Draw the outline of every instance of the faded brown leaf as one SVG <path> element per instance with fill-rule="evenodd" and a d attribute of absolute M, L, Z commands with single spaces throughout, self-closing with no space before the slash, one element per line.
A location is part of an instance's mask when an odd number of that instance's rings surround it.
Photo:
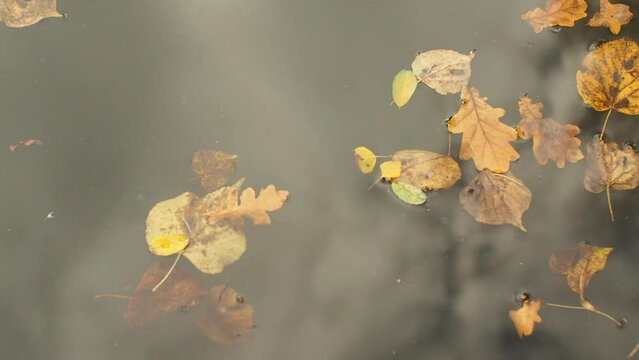
<path fill-rule="evenodd" d="M 639 115 L 639 45 L 631 39 L 622 38 L 604 43 L 586 55 L 582 62 L 582 69 L 578 71 L 576 76 L 578 92 L 586 104 L 598 111 L 604 111 L 612 109 L 628 115 Z"/>
<path fill-rule="evenodd" d="M 529 208 L 532 196 L 530 190 L 525 186 L 521 180 L 517 178 L 509 172 L 504 174 L 499 174 L 486 170 L 482 170 L 459 194 L 460 202 L 466 211 L 473 216 L 476 221 L 483 223 L 496 225 L 501 224 L 511 224 L 524 231 L 526 230 L 523 225 L 522 220 L 523 213 Z"/>
<path fill-rule="evenodd" d="M 530 24 L 536 33 L 542 32 L 544 28 L 558 25 L 570 27 L 574 26 L 576 20 L 586 17 L 587 2 L 583 0 L 548 0 L 544 9 L 538 8 L 531 10 L 521 16 L 522 19 Z"/>
<path fill-rule="evenodd" d="M 587 190 L 594 193 L 599 193 L 609 187 L 616 190 L 628 190 L 636 188 L 639 184 L 639 157 L 631 146 L 627 146 L 622 149 L 614 142 L 607 143 L 596 137 L 586 146 L 586 154 L 587 168 L 584 180 L 584 185 Z"/>
<path fill-rule="evenodd" d="M 461 171 L 459 165 L 452 157 L 428 151 L 418 150 L 404 150 L 393 153 L 392 160 L 401 162 L 401 175 L 393 181 L 402 183 L 406 183 L 417 187 L 425 191 L 445 189 L 452 187 L 461 177 Z"/>
<path fill-rule="evenodd" d="M 628 24 L 632 20 L 633 16 L 629 6 L 624 4 L 613 4 L 606 0 L 600 0 L 600 10 L 594 14 L 587 24 L 592 27 L 608 27 L 613 34 L 619 34 L 622 25 Z"/>
<path fill-rule="evenodd" d="M 241 336 L 251 331 L 254 327 L 253 319 L 254 311 L 253 306 L 247 302 L 244 298 L 239 296 L 235 290 L 227 286 L 215 286 L 206 297 L 207 308 L 197 317 L 197 325 L 208 338 L 217 343 L 224 344 L 229 344 L 234 342 Z"/>
<path fill-rule="evenodd" d="M 17 28 L 29 26 L 34 24 L 45 18 L 52 17 L 64 17 L 56 9 L 56 0 L 0 0 L 0 20 L 7 26 Z"/>
<path fill-rule="evenodd" d="M 543 103 L 532 103 L 531 99 L 526 96 L 521 96 L 519 102 L 519 111 L 522 118 L 517 130 L 520 137 L 527 140 L 533 138 L 533 152 L 537 161 L 542 165 L 545 165 L 549 159 L 555 161 L 558 168 L 564 168 L 566 160 L 573 163 L 585 158 L 580 149 L 580 141 L 577 137 L 581 130 L 575 125 L 561 125 L 551 118 L 542 118 L 543 107 Z"/>
<path fill-rule="evenodd" d="M 162 285 L 154 293 L 152 289 L 165 275 L 171 266 L 162 261 L 158 261 L 148 268 L 142 277 L 136 288 L 124 314 L 125 320 L 132 326 L 141 326 L 163 315 L 182 309 L 196 305 L 200 297 L 206 293 L 206 290 L 202 289 L 196 279 L 189 273 L 179 268 L 175 268 L 171 274 Z"/>
<path fill-rule="evenodd" d="M 527 299 L 522 302 L 522 306 L 517 310 L 509 310 L 509 317 L 514 325 L 519 338 L 532 335 L 534 329 L 535 323 L 541 323 L 542 320 L 538 313 L 541 306 L 541 302 L 539 299 L 533 300 Z"/>
<path fill-rule="evenodd" d="M 593 275 L 597 272 L 605 268 L 608 256 L 613 250 L 613 248 L 599 247 L 582 242 L 574 249 L 559 252 L 552 255 L 549 259 L 549 267 L 553 272 L 564 275 L 565 274 L 569 288 L 583 299 L 583 294 L 589 283 Z"/>
<path fill-rule="evenodd" d="M 280 190 L 276 190 L 275 185 L 270 185 L 260 191 L 259 195 L 256 197 L 255 191 L 251 188 L 245 188 L 239 198 L 239 203 L 236 196 L 225 197 L 219 207 L 212 207 L 208 215 L 210 224 L 214 224 L 222 219 L 227 218 L 235 222 L 241 223 L 244 217 L 252 218 L 254 224 L 258 225 L 271 224 L 270 218 L 267 212 L 278 210 L 283 206 L 288 196 L 288 191 Z"/>
<path fill-rule="evenodd" d="M 412 72 L 417 78 L 440 94 L 456 93 L 466 86 L 469 80 L 471 73 L 471 62 L 475 55 L 473 50 L 467 55 L 452 50 L 442 49 L 437 49 L 424 52 L 417 55 L 412 64 Z"/>
<path fill-rule="evenodd" d="M 511 161 L 519 159 L 519 154 L 510 143 L 518 138 L 517 131 L 513 128 L 502 123 L 499 119 L 506 114 L 503 108 L 494 108 L 488 104 L 486 97 L 481 97 L 477 89 L 463 87 L 461 94 L 461 105 L 459 110 L 448 122 L 448 130 L 453 133 L 463 133 L 459 155 L 462 160 L 473 159 L 477 170 L 487 169 L 500 173 L 508 171 Z"/>
<path fill-rule="evenodd" d="M 237 156 L 220 151 L 208 150 L 199 150 L 194 153 L 192 161 L 192 170 L 199 176 L 202 187 L 208 192 L 214 191 L 221 187 L 233 173 L 236 167 L 236 162 Z"/>

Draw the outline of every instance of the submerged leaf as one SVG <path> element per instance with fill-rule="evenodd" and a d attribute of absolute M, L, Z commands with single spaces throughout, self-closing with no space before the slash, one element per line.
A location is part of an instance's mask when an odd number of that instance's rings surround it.
<path fill-rule="evenodd" d="M 579 148 L 581 142 L 577 137 L 580 131 L 578 127 L 574 125 L 561 125 L 551 118 L 542 118 L 543 104 L 539 103 L 533 104 L 530 98 L 526 96 L 521 96 L 519 102 L 519 109 L 522 119 L 517 129 L 519 136 L 524 139 L 533 139 L 533 151 L 536 158 L 540 165 L 545 165 L 549 159 L 555 161 L 558 168 L 564 168 L 566 160 L 573 163 L 583 159 L 583 154 Z"/>
<path fill-rule="evenodd" d="M 518 159 L 519 155 L 510 142 L 517 140 L 517 131 L 513 128 L 502 123 L 499 119 L 506 114 L 503 108 L 494 108 L 488 104 L 486 97 L 481 97 L 477 88 L 463 88 L 461 94 L 461 105 L 459 110 L 448 122 L 448 130 L 453 133 L 463 133 L 459 156 L 463 160 L 473 159 L 477 170 L 489 169 L 495 172 L 507 172 L 511 162 Z"/>
<path fill-rule="evenodd" d="M 402 163 L 399 161 L 394 160 L 390 161 L 386 161 L 380 164 L 381 175 L 383 179 L 384 178 L 388 180 L 392 180 L 400 176 L 402 169 Z"/>
<path fill-rule="evenodd" d="M 567 282 L 570 289 L 577 294 L 583 297 L 583 294 L 589 283 L 593 275 L 597 272 L 605 268 L 608 256 L 613 250 L 613 248 L 599 247 L 582 242 L 574 249 L 559 252 L 552 255 L 549 260 L 549 266 L 552 271 L 566 276 Z"/>
<path fill-rule="evenodd" d="M 401 200 L 409 204 L 414 205 L 420 205 L 426 202 L 428 196 L 420 188 L 407 183 L 399 182 L 392 182 L 391 185 L 392 190 L 397 197 Z"/>
<path fill-rule="evenodd" d="M 45 18 L 52 17 L 63 17 L 63 15 L 56 10 L 56 0 L 0 0 L 0 21 L 4 22 L 6 26 L 17 28 L 29 26 L 34 24 Z"/>
<path fill-rule="evenodd" d="M 196 321 L 198 326 L 205 335 L 214 342 L 222 344 L 228 344 L 234 342 L 241 336 L 251 331 L 254 327 L 253 319 L 254 313 L 253 306 L 244 298 L 239 296 L 235 290 L 227 286 L 217 286 L 212 288 L 206 297 L 207 307 L 198 317 Z"/>
<path fill-rule="evenodd" d="M 209 192 L 214 191 L 223 186 L 227 179 L 234 171 L 236 167 L 236 161 L 237 155 L 228 154 L 224 152 L 211 150 L 199 150 L 194 153 L 192 161 L 192 171 L 199 176 L 202 187 Z"/>
<path fill-rule="evenodd" d="M 159 202 L 150 210 L 146 220 L 146 241 L 149 247 L 149 251 L 155 255 L 164 256 L 170 255 L 178 252 L 184 248 L 189 241 L 185 238 L 180 240 L 179 235 L 188 234 L 189 230 L 186 223 L 186 213 L 192 204 L 198 198 L 194 193 L 186 192 L 174 198 Z M 170 239 L 169 243 L 165 242 Z M 183 244 L 182 248 L 178 249 Z"/>
<path fill-rule="evenodd" d="M 517 178 L 510 173 L 500 174 L 485 170 L 478 173 L 476 177 L 459 194 L 460 202 L 466 211 L 474 217 L 476 221 L 483 223 L 496 225 L 509 223 L 526 232 L 522 220 L 523 213 L 529 208 L 532 196 L 530 190 Z"/>
<path fill-rule="evenodd" d="M 522 306 L 517 310 L 509 310 L 509 317 L 513 323 L 520 339 L 526 336 L 532 335 L 535 323 L 541 323 L 542 320 L 538 313 L 541 306 L 541 301 L 538 299 L 533 300 L 527 299 L 522 302 Z"/>
<path fill-rule="evenodd" d="M 593 27 L 599 27 L 601 26 L 608 27 L 613 34 L 619 34 L 622 25 L 628 24 L 633 17 L 632 13 L 629 6 L 624 4 L 613 4 L 608 0 L 600 0 L 600 11 L 595 13 L 586 25 Z"/>
<path fill-rule="evenodd" d="M 196 305 L 200 296 L 204 295 L 206 291 L 202 289 L 196 279 L 189 273 L 179 268 L 175 268 L 170 277 L 167 278 L 164 284 L 155 291 L 152 291 L 153 287 L 163 278 L 169 269 L 169 265 L 161 261 L 155 263 L 145 272 L 137 286 L 129 303 L 124 315 L 125 320 L 132 326 L 141 326 L 161 316 L 178 310 Z"/>
<path fill-rule="evenodd" d="M 391 159 L 401 162 L 401 173 L 395 181 L 412 185 L 426 191 L 445 189 L 452 187 L 461 177 L 461 171 L 459 165 L 452 157 L 428 151 L 418 150 L 403 150 L 394 153 Z"/>
<path fill-rule="evenodd" d="M 395 76 L 392 83 L 392 94 L 393 102 L 400 108 L 408 102 L 412 96 L 416 88 L 418 82 L 414 74 L 409 70 L 400 70 Z"/>
<path fill-rule="evenodd" d="M 639 79 L 637 75 L 639 71 L 639 45 L 631 39 L 618 39 L 613 41 L 606 42 L 587 54 L 582 61 L 582 69 L 578 71 L 576 76 L 578 92 L 586 104 L 598 111 L 604 111 L 612 109 L 628 115 L 639 115 Z"/>
<path fill-rule="evenodd" d="M 628 190 L 636 188 L 639 184 L 639 157 L 632 147 L 628 146 L 621 150 L 617 143 L 612 142 L 608 143 L 601 141 L 597 137 L 590 142 L 586 147 L 587 153 L 587 168 L 584 180 L 584 185 L 587 190 L 593 193 L 598 193 L 609 188 L 617 190 Z"/>
<path fill-rule="evenodd" d="M 377 157 L 371 150 L 363 146 L 360 146 L 354 149 L 356 163 L 361 172 L 365 174 L 371 173 L 373 171 L 376 164 Z"/>
<path fill-rule="evenodd" d="M 583 0 L 548 0 L 544 9 L 538 8 L 531 10 L 521 16 L 522 19 L 530 24 L 536 33 L 541 32 L 544 28 L 557 25 L 570 27 L 574 26 L 575 21 L 587 16 L 586 10 L 588 4 Z"/>
<path fill-rule="evenodd" d="M 412 64 L 412 72 L 417 78 L 440 94 L 456 93 L 466 86 L 471 75 L 471 62 L 475 55 L 473 50 L 467 55 L 452 50 L 442 49 L 437 49 L 424 52 L 417 55 Z"/>

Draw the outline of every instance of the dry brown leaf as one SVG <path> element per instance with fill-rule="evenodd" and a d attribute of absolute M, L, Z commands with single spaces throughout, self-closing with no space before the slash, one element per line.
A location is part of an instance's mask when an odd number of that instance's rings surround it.
<path fill-rule="evenodd" d="M 530 24 L 536 33 L 541 32 L 544 28 L 557 25 L 570 27 L 574 26 L 574 22 L 579 19 L 586 17 L 587 2 L 583 0 L 548 0 L 544 9 L 538 8 L 531 10 L 521 16 L 522 19 Z"/>
<path fill-rule="evenodd" d="M 202 187 L 208 192 L 214 191 L 223 186 L 227 179 L 234 171 L 236 167 L 236 162 L 237 156 L 220 151 L 208 150 L 199 150 L 194 153 L 192 161 L 192 171 L 199 176 Z"/>
<path fill-rule="evenodd" d="M 402 183 L 406 183 L 417 187 L 425 191 L 445 189 L 452 187 L 461 177 L 461 171 L 459 165 L 452 157 L 428 151 L 418 150 L 404 150 L 393 153 L 392 160 L 401 162 L 401 173 L 399 177 L 393 180 Z"/>
<path fill-rule="evenodd" d="M 151 291 L 165 275 L 171 266 L 163 261 L 159 261 L 150 266 L 144 274 L 136 288 L 124 314 L 125 320 L 132 326 L 141 326 L 161 316 L 178 310 L 183 309 L 196 305 L 200 296 L 206 294 L 206 290 L 202 289 L 194 276 L 191 274 L 179 268 L 175 268 L 164 284 L 155 291 Z"/>
<path fill-rule="evenodd" d="M 56 0 L 0 0 L 0 21 L 4 22 L 6 26 L 17 28 L 24 27 L 32 25 L 45 18 L 52 17 L 63 17 L 63 15 L 56 10 Z"/>
<path fill-rule="evenodd" d="M 551 118 L 542 118 L 543 107 L 542 103 L 532 103 L 531 99 L 526 96 L 521 96 L 519 102 L 519 111 L 522 118 L 517 130 L 520 137 L 527 140 L 532 137 L 533 141 L 533 151 L 536 159 L 541 165 L 545 165 L 549 159 L 555 161 L 558 168 L 564 168 L 566 159 L 570 162 L 574 163 L 584 158 L 584 156 L 580 149 L 580 145 L 581 141 L 577 138 L 580 130 L 577 126 L 569 124 L 565 125 L 561 125 Z"/>
<path fill-rule="evenodd" d="M 588 286 L 593 275 L 597 272 L 605 268 L 608 256 L 614 248 L 592 246 L 582 242 L 574 249 L 558 252 L 552 255 L 549 260 L 549 268 L 554 272 L 560 274 L 565 275 L 569 287 L 574 293 L 579 294 L 583 299 L 584 291 Z"/>
<path fill-rule="evenodd" d="M 241 223 L 244 217 L 248 217 L 252 219 L 254 224 L 258 225 L 271 224 L 270 218 L 267 212 L 278 210 L 283 206 L 288 196 L 288 191 L 280 190 L 276 190 L 275 185 L 270 185 L 260 191 L 259 195 L 256 197 L 255 191 L 251 188 L 245 188 L 240 196 L 238 203 L 237 197 L 232 196 L 224 198 L 220 206 L 211 208 L 211 210 L 208 214 L 209 224 L 214 224 L 222 219 L 227 218 L 237 223 Z"/>
<path fill-rule="evenodd" d="M 509 172 L 504 174 L 499 174 L 486 170 L 482 170 L 459 194 L 460 202 L 466 211 L 473 216 L 476 221 L 483 223 L 496 225 L 509 223 L 526 232 L 522 220 L 523 213 L 528 209 L 531 201 L 532 195 L 530 191 L 521 181 Z"/>
<path fill-rule="evenodd" d="M 542 320 L 538 313 L 541 306 L 541 301 L 538 299 L 533 300 L 527 299 L 522 302 L 522 306 L 517 310 L 509 310 L 509 316 L 515 327 L 517 333 L 520 339 L 524 336 L 532 335 L 535 323 L 541 323 Z"/>
<path fill-rule="evenodd" d="M 417 78 L 440 94 L 456 93 L 466 86 L 469 80 L 471 73 L 471 68 L 470 64 L 475 55 L 473 50 L 467 55 L 452 50 L 442 49 L 437 49 L 424 52 L 417 55 L 412 64 L 412 72 Z"/>
<path fill-rule="evenodd" d="M 26 140 L 22 140 L 15 144 L 13 144 L 9 146 L 9 151 L 14 152 L 19 149 L 28 147 L 34 145 L 43 145 L 43 142 L 37 139 L 30 139 Z"/>
<path fill-rule="evenodd" d="M 239 296 L 235 290 L 227 286 L 215 286 L 206 297 L 207 307 L 197 318 L 197 325 L 206 336 L 216 343 L 227 344 L 234 342 L 241 336 L 247 333 L 254 328 L 253 318 L 254 312 L 253 306 L 246 301 L 243 297 Z"/>
<path fill-rule="evenodd" d="M 615 110 L 625 114 L 634 115 L 639 114 L 639 45 L 631 39 L 618 39 L 603 44 L 587 54 L 582 61 L 582 69 L 578 71 L 576 76 L 578 92 L 586 104 L 598 111 Z"/>
<path fill-rule="evenodd" d="M 510 143 L 518 138 L 517 131 L 513 128 L 504 124 L 499 120 L 506 112 L 501 108 L 494 108 L 487 103 L 487 97 L 481 97 L 477 89 L 463 87 L 461 94 L 461 105 L 459 111 L 448 120 L 448 130 L 453 133 L 463 133 L 459 157 L 463 160 L 473 159 L 477 170 L 487 169 L 500 173 L 508 171 L 511 162 L 518 159 L 519 155 Z"/>
<path fill-rule="evenodd" d="M 587 168 L 584 180 L 584 185 L 587 190 L 594 193 L 599 193 L 608 188 L 619 190 L 628 190 L 636 188 L 639 184 L 639 157 L 633 148 L 630 145 L 620 149 L 617 143 L 601 141 L 596 137 L 586 146 L 586 153 Z"/>
<path fill-rule="evenodd" d="M 595 13 L 586 25 L 593 27 L 608 27 L 613 34 L 619 34 L 622 25 L 628 24 L 633 17 L 632 13 L 629 6 L 624 4 L 613 4 L 606 0 L 600 0 L 600 11 Z"/>

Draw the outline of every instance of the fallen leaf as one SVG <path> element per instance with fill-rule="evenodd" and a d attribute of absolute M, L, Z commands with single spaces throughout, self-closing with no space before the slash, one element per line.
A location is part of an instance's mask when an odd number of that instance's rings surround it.
<path fill-rule="evenodd" d="M 136 288 L 124 314 L 125 320 L 132 326 L 141 326 L 163 315 L 182 309 L 196 305 L 201 295 L 206 294 L 206 290 L 202 289 L 196 279 L 189 273 L 179 268 L 175 268 L 170 277 L 167 278 L 163 286 L 154 291 L 151 290 L 169 270 L 169 266 L 166 262 L 159 261 L 150 266 L 142 277 Z"/>
<path fill-rule="evenodd" d="M 0 3 L 0 21 L 4 22 L 6 26 L 17 28 L 29 26 L 34 24 L 45 18 L 52 17 L 64 17 L 56 9 L 56 0 L 2 0 Z"/>
<path fill-rule="evenodd" d="M 187 225 L 186 214 L 189 209 L 198 198 L 194 193 L 186 192 L 174 198 L 159 202 L 150 210 L 146 220 L 146 241 L 150 252 L 156 255 L 163 256 L 174 254 L 182 250 L 188 243 L 188 239 L 189 229 Z M 180 239 L 180 234 L 184 237 Z"/>
<path fill-rule="evenodd" d="M 511 162 L 518 159 L 519 155 L 510 142 L 517 140 L 517 130 L 500 122 L 500 118 L 506 114 L 502 108 L 494 108 L 487 103 L 487 97 L 481 97 L 477 89 L 463 87 L 461 94 L 461 105 L 459 111 L 448 120 L 448 130 L 453 133 L 463 133 L 459 157 L 463 160 L 473 159 L 477 170 L 487 169 L 500 173 L 508 171 Z"/>
<path fill-rule="evenodd" d="M 401 162 L 401 174 L 394 180 L 400 182 L 414 186 L 426 191 L 445 189 L 452 187 L 461 177 L 461 171 L 459 165 L 452 157 L 428 151 L 418 150 L 404 150 L 393 153 L 392 160 Z"/>
<path fill-rule="evenodd" d="M 386 161 L 380 164 L 381 177 L 390 181 L 400 176 L 402 169 L 402 165 L 400 161 L 392 160 L 390 161 Z"/>
<path fill-rule="evenodd" d="M 564 168 L 566 159 L 570 162 L 574 163 L 584 158 L 584 156 L 579 148 L 581 142 L 577 137 L 580 131 L 578 127 L 574 125 L 561 125 L 551 118 L 542 118 L 543 103 L 532 103 L 531 99 L 526 96 L 521 96 L 519 102 L 519 111 L 522 119 L 517 129 L 519 136 L 526 140 L 533 138 L 533 152 L 539 164 L 545 165 L 549 159 L 555 161 L 558 168 Z"/>
<path fill-rule="evenodd" d="M 460 193 L 460 202 L 466 211 L 473 216 L 476 221 L 483 223 L 496 225 L 509 223 L 525 232 L 526 230 L 523 225 L 522 220 L 523 213 L 528 209 L 531 201 L 532 195 L 529 189 L 520 180 L 510 173 L 500 174 L 492 172 L 488 170 L 482 170 Z"/>
<path fill-rule="evenodd" d="M 549 267 L 554 273 L 565 275 L 570 289 L 575 293 L 583 297 L 585 289 L 587 288 L 592 277 L 596 273 L 604 269 L 609 255 L 613 250 L 613 248 L 603 247 L 599 247 L 581 242 L 577 248 L 559 252 L 552 254 L 549 260 Z"/>
<path fill-rule="evenodd" d="M 192 161 L 192 171 L 199 176 L 202 187 L 209 192 L 214 191 L 224 185 L 228 178 L 234 171 L 236 167 L 236 163 L 237 155 L 234 155 L 219 151 L 209 150 L 199 150 L 194 153 Z"/>
<path fill-rule="evenodd" d="M 420 188 L 410 184 L 401 182 L 392 182 L 391 187 L 394 194 L 401 200 L 409 204 L 414 205 L 420 205 L 426 202 L 427 196 L 425 192 Z"/>
<path fill-rule="evenodd" d="M 531 10 L 521 16 L 522 19 L 530 24 L 536 33 L 541 32 L 544 28 L 557 25 L 570 27 L 574 26 L 576 20 L 586 17 L 587 2 L 583 0 L 548 0 L 544 9 L 538 8 Z"/>
<path fill-rule="evenodd" d="M 34 145 L 43 145 L 43 142 L 37 139 L 30 139 L 26 140 L 22 140 L 15 144 L 10 145 L 8 149 L 12 152 L 15 152 L 16 150 Z"/>
<path fill-rule="evenodd" d="M 376 162 L 377 157 L 371 150 L 363 146 L 360 146 L 354 149 L 356 163 L 361 172 L 365 174 L 371 173 L 374 169 Z"/>
<path fill-rule="evenodd" d="M 613 34 L 619 34 L 622 25 L 628 24 L 633 17 L 632 13 L 629 6 L 624 4 L 613 4 L 606 0 L 600 0 L 600 11 L 595 13 L 586 25 L 593 27 L 608 27 Z"/>
<path fill-rule="evenodd" d="M 522 302 L 522 306 L 517 310 L 509 310 L 509 317 L 514 324 L 517 333 L 520 339 L 526 336 L 532 335 L 535 323 L 541 323 L 542 320 L 538 313 L 541 306 L 541 301 L 538 299 L 533 300 L 527 299 Z"/>
<path fill-rule="evenodd" d="M 206 310 L 197 317 L 196 323 L 201 330 L 208 338 L 217 343 L 224 344 L 229 344 L 234 342 L 241 336 L 251 331 L 254 327 L 253 319 L 254 313 L 254 307 L 237 294 L 236 290 L 226 286 L 217 286 L 212 288 L 206 298 L 207 306 Z"/>
<path fill-rule="evenodd" d="M 471 75 L 471 62 L 475 55 L 473 50 L 467 55 L 452 50 L 442 49 L 437 49 L 419 53 L 415 58 L 411 66 L 413 74 L 421 81 L 433 89 L 440 94 L 456 93 L 466 86 Z"/>
<path fill-rule="evenodd" d="M 239 203 L 236 197 L 226 197 L 224 202 L 218 207 L 212 208 L 208 215 L 209 223 L 213 224 L 224 218 L 228 218 L 241 223 L 244 216 L 252 219 L 255 225 L 263 225 L 272 223 L 267 212 L 278 210 L 283 206 L 288 196 L 288 191 L 280 190 L 276 190 L 275 185 L 270 185 L 262 189 L 257 197 L 253 188 L 245 188 L 239 198 Z"/>
<path fill-rule="evenodd" d="M 585 56 L 582 62 L 582 69 L 578 71 L 576 76 L 578 92 L 586 104 L 598 111 L 615 110 L 625 114 L 634 115 L 639 114 L 639 83 L 637 74 L 639 74 L 639 45 L 631 39 L 616 39 L 602 44 Z"/>
<path fill-rule="evenodd" d="M 606 191 L 610 216 L 614 223 L 614 213 L 610 196 L 610 189 L 619 190 L 628 190 L 635 189 L 639 184 L 639 157 L 635 151 L 631 146 L 627 146 L 622 149 L 614 142 L 607 143 L 596 136 L 586 147 L 586 154 L 587 167 L 584 179 L 584 187 L 589 191 L 593 193 L 599 193 L 604 190 Z"/>
<path fill-rule="evenodd" d="M 393 101 L 398 108 L 400 108 L 408 102 L 412 96 L 416 88 L 418 82 L 414 74 L 409 70 L 400 70 L 395 76 L 392 83 L 392 95 Z"/>

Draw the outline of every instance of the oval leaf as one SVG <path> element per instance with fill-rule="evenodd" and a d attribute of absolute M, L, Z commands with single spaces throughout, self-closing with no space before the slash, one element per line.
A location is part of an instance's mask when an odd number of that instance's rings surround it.
<path fill-rule="evenodd" d="M 411 71 L 407 70 L 400 70 L 395 76 L 393 80 L 392 87 L 392 92 L 393 102 L 400 108 L 408 102 L 412 96 L 416 88 L 417 84 L 417 80 L 415 76 Z"/>
<path fill-rule="evenodd" d="M 376 164 L 376 155 L 369 149 L 363 146 L 360 146 L 354 149 L 356 163 L 361 172 L 365 174 L 371 173 L 373 171 Z"/>
<path fill-rule="evenodd" d="M 410 184 L 399 182 L 394 182 L 390 184 L 395 195 L 401 200 L 409 204 L 414 205 L 420 205 L 426 202 L 427 198 L 427 194 L 425 193 L 419 188 Z"/>

